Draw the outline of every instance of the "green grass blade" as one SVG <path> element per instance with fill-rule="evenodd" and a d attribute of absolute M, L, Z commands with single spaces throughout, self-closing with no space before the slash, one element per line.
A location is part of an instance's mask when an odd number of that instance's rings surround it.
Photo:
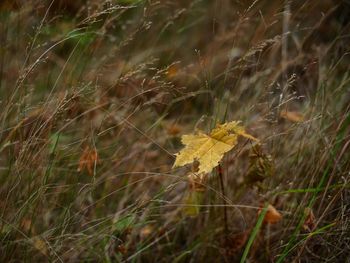
<path fill-rule="evenodd" d="M 247 243 L 240 261 L 240 263 L 244 263 L 246 260 L 249 253 L 251 247 L 260 229 L 263 222 L 263 220 L 267 212 L 268 208 L 268 204 L 266 202 L 264 206 L 264 207 L 259 216 L 256 224 L 251 234 Z"/>

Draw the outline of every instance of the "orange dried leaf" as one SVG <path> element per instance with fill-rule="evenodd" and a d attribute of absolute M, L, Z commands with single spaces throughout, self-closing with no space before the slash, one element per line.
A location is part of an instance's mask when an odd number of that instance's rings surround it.
<path fill-rule="evenodd" d="M 304 117 L 303 114 L 300 113 L 295 111 L 291 111 L 283 110 L 282 112 L 281 110 L 280 116 L 283 118 L 292 122 L 300 122 L 304 121 Z"/>
<path fill-rule="evenodd" d="M 178 125 L 174 124 L 172 125 L 171 125 L 167 127 L 167 131 L 168 135 L 170 135 L 174 136 L 181 132 L 181 129 Z"/>
<path fill-rule="evenodd" d="M 279 222 L 282 218 L 281 212 L 280 214 L 273 206 L 269 204 L 267 210 L 265 217 L 263 222 L 266 224 L 274 224 Z M 260 210 L 259 213 L 261 212 Z"/>
<path fill-rule="evenodd" d="M 27 232 L 30 231 L 30 230 L 32 226 L 32 220 L 27 218 L 23 218 L 25 219 L 22 219 L 22 221 L 21 225 L 23 229 Z"/>
<path fill-rule="evenodd" d="M 147 225 L 143 227 L 140 231 L 140 235 L 142 239 L 144 239 L 148 237 L 148 236 L 154 232 L 154 227 L 151 225 Z"/>
<path fill-rule="evenodd" d="M 168 69 L 166 73 L 167 77 L 171 79 L 177 76 L 179 69 L 178 65 L 174 64 L 175 65 L 171 65 Z"/>
<path fill-rule="evenodd" d="M 97 149 L 91 149 L 87 146 L 84 150 L 80 158 L 79 163 L 78 172 L 80 172 L 86 169 L 90 176 L 94 174 L 94 170 L 95 164 L 97 164 L 99 160 L 97 151 L 95 150 Z"/>

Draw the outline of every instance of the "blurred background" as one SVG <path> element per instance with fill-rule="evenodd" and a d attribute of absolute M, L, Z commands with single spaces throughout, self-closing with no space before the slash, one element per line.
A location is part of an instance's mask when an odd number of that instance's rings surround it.
<path fill-rule="evenodd" d="M 350 255 L 350 193 L 349 189 L 350 153 L 350 101 L 349 72 L 350 2 L 345 0 L 302 1 L 296 0 L 214 0 L 173 1 L 169 0 L 75 0 L 1 0 L 0 6 L 0 260 L 4 262 L 345 262 Z M 208 133 L 216 124 L 240 119 L 248 132 L 260 140 L 260 145 L 241 138 L 235 149 L 226 154 L 219 167 L 210 174 L 199 177 L 195 176 L 195 165 L 173 169 L 175 154 L 182 149 L 181 136 L 201 130 Z"/>

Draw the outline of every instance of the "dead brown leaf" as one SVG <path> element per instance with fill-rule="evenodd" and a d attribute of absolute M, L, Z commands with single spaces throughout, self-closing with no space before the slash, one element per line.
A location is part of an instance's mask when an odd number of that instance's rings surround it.
<path fill-rule="evenodd" d="M 249 235 L 250 229 L 247 229 L 246 231 L 232 235 L 229 236 L 226 242 L 228 243 L 228 251 L 230 255 L 233 255 L 243 248 L 247 240 Z"/>
<path fill-rule="evenodd" d="M 154 227 L 151 225 L 147 225 L 143 227 L 140 231 L 140 235 L 142 239 L 144 239 L 150 236 L 154 231 Z"/>
<path fill-rule="evenodd" d="M 175 124 L 173 124 L 167 127 L 167 131 L 168 135 L 175 136 L 181 132 L 181 128 L 177 125 Z"/>
<path fill-rule="evenodd" d="M 188 174 L 188 177 L 190 190 L 198 192 L 202 192 L 206 190 L 206 184 L 205 186 L 207 179 L 207 174 L 200 174 L 192 173 L 192 172 Z"/>
<path fill-rule="evenodd" d="M 290 111 L 284 110 L 280 112 L 280 117 L 292 122 L 303 122 L 304 120 L 304 115 L 299 112 L 295 111 Z"/>
<path fill-rule="evenodd" d="M 275 208 L 275 207 L 269 204 L 267 210 L 264 220 L 264 224 L 275 224 L 279 222 L 282 218 L 282 217 L 281 213 L 278 212 Z M 259 214 L 261 211 L 260 209 Z"/>
<path fill-rule="evenodd" d="M 169 79 L 171 79 L 177 76 L 179 71 L 179 66 L 176 64 L 174 64 L 170 66 L 167 70 L 166 74 Z"/>
<path fill-rule="evenodd" d="M 316 226 L 315 217 L 313 212 L 310 208 L 306 208 L 305 211 L 306 215 L 307 215 L 303 225 L 303 229 L 310 232 L 314 230 Z"/>
<path fill-rule="evenodd" d="M 32 239 L 32 243 L 35 248 L 36 249 L 42 253 L 42 254 L 47 255 L 48 255 L 48 249 L 47 245 L 45 241 L 42 237 L 38 236 Z"/>
<path fill-rule="evenodd" d="M 79 163 L 78 172 L 80 172 L 84 170 L 85 169 L 87 170 L 88 174 L 92 176 L 94 173 L 94 167 L 99 161 L 98 154 L 96 149 L 92 149 L 88 146 L 86 146 L 80 158 Z"/>

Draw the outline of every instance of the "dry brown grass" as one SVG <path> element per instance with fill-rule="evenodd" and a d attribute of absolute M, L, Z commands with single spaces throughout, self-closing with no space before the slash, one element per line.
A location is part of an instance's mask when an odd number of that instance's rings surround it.
<path fill-rule="evenodd" d="M 349 196 L 350 144 L 349 48 L 350 6 L 347 1 L 172 1 L 168 0 L 156 1 L 80 1 L 4 0 L 0 5 L 0 221 L 0 261 L 5 262 L 130 262 L 286 262 L 346 262 L 350 256 Z M 217 123 L 241 119 L 249 132 L 261 140 L 263 146 L 253 148 L 249 142 L 242 140 L 237 148 L 225 157 L 218 170 L 201 180 L 187 176 L 190 168 L 172 169 L 175 154 L 181 147 L 180 136 L 198 129 L 208 130 Z M 264 202 L 272 205 L 283 217 L 274 224 L 262 220 Z"/>

